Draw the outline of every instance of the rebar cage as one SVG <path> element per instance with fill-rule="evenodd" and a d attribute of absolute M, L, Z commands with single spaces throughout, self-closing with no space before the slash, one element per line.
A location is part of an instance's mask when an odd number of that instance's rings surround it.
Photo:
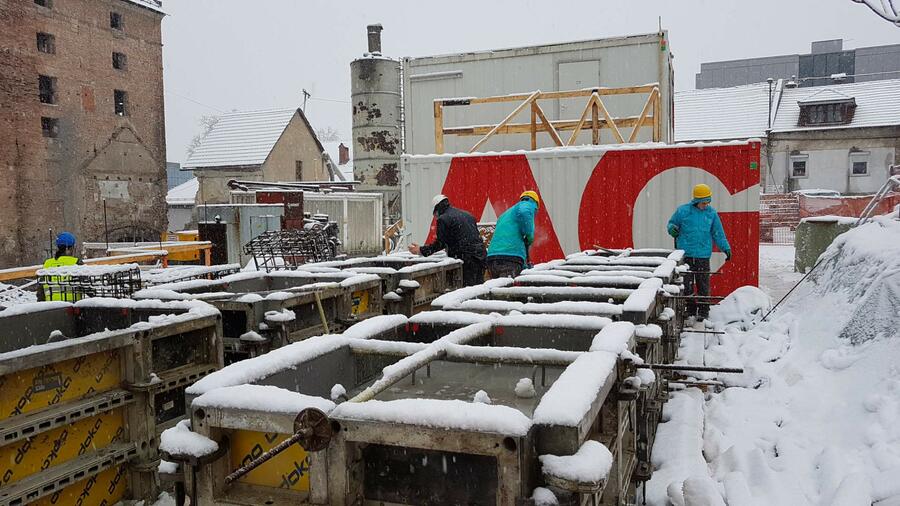
<path fill-rule="evenodd" d="M 43 269 L 37 272 L 39 285 L 40 299 L 46 301 L 62 301 L 73 302 L 91 297 L 130 298 L 134 293 L 142 288 L 141 273 L 138 266 L 133 264 L 121 266 L 72 266 Z"/>
<path fill-rule="evenodd" d="M 336 225 L 330 223 L 324 226 L 313 222 L 302 229 L 293 229 L 265 232 L 253 239 L 244 246 L 244 253 L 252 256 L 257 270 L 264 270 L 270 272 L 277 270 L 294 270 L 305 263 L 327 261 L 337 257 L 340 242 L 332 230 Z"/>

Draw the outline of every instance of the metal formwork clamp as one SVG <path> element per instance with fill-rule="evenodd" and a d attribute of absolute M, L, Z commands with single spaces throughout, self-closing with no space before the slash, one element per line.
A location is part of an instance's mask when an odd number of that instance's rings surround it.
<path fill-rule="evenodd" d="M 316 452 L 326 449 L 335 433 L 334 427 L 325 413 L 315 408 L 307 408 L 300 412 L 294 420 L 294 435 L 254 459 L 225 477 L 225 484 L 228 485 L 241 478 L 269 460 L 275 457 L 295 444 L 299 444 L 308 452 Z"/>

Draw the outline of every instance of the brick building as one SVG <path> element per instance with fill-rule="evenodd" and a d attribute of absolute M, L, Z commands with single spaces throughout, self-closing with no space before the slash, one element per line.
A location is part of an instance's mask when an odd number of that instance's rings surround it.
<path fill-rule="evenodd" d="M 154 0 L 0 0 L 0 157 L 0 268 L 40 262 L 49 249 L 51 234 L 65 229 L 76 234 L 80 241 L 102 241 L 108 229 L 110 242 L 131 237 L 153 241 L 166 227 L 166 183 L 161 28 L 161 2 Z M 108 227 L 104 226 L 104 199 L 106 203 Z"/>

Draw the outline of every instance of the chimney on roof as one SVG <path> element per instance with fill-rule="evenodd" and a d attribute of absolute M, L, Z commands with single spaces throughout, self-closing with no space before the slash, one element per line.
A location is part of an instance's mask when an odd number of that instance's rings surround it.
<path fill-rule="evenodd" d="M 338 165 L 345 165 L 349 162 L 350 158 L 349 152 L 349 148 L 342 143 L 338 147 L 338 152 L 339 158 Z"/>
<path fill-rule="evenodd" d="M 381 39 L 380 34 L 383 29 L 381 24 L 367 25 L 368 43 L 368 53 L 381 53 Z"/>

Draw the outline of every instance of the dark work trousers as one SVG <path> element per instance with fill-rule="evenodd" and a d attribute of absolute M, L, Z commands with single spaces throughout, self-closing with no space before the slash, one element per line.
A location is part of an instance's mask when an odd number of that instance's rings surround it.
<path fill-rule="evenodd" d="M 463 286 L 472 286 L 484 283 L 485 267 L 485 261 L 483 257 L 477 257 L 467 256 L 462 258 L 463 262 L 462 270 L 463 272 Z"/>
<path fill-rule="evenodd" d="M 504 277 L 516 278 L 524 268 L 524 261 L 518 257 L 506 256 L 495 256 L 487 258 L 487 266 L 493 279 Z"/>
<path fill-rule="evenodd" d="M 692 272 L 698 272 L 699 274 L 686 273 L 685 278 L 685 295 L 694 295 L 696 289 L 696 295 L 703 296 L 710 296 L 710 259 L 708 258 L 697 258 L 685 257 L 685 260 Z M 692 301 L 687 303 L 688 316 L 698 316 L 704 319 L 708 318 L 709 310 L 708 300 L 699 300 L 705 304 L 698 304 Z"/>

